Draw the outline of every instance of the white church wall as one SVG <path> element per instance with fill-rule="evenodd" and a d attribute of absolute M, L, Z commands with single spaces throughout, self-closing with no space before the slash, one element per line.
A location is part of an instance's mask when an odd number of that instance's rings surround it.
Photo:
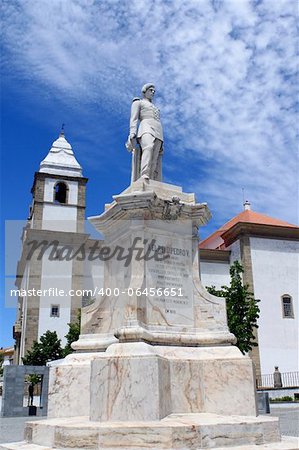
<path fill-rule="evenodd" d="M 76 206 L 68 206 L 56 204 L 50 205 L 46 203 L 43 207 L 43 229 L 58 231 L 64 231 L 77 232 L 77 210 Z"/>
<path fill-rule="evenodd" d="M 23 296 L 22 301 L 22 330 L 21 334 L 20 355 L 24 357 L 25 349 L 25 336 L 27 313 L 27 296 Z M 20 287 L 20 289 L 24 289 L 26 293 L 28 287 L 28 283 L 29 279 L 28 280 L 29 274 L 29 264 L 26 264 Z"/>
<path fill-rule="evenodd" d="M 51 249 L 49 249 L 43 256 L 42 266 L 41 289 L 42 291 L 47 290 L 47 293 L 40 298 L 40 311 L 38 331 L 38 335 L 39 337 L 48 330 L 52 331 L 56 331 L 59 338 L 62 342 L 63 347 L 66 343 L 65 335 L 69 329 L 67 325 L 70 321 L 72 278 L 72 261 L 65 261 L 49 260 L 49 256 Z M 54 304 L 59 306 L 59 317 L 51 317 L 51 308 Z M 57 295 L 59 290 L 63 291 L 64 295 Z M 50 288 L 54 289 L 54 292 L 49 290 Z"/>
<path fill-rule="evenodd" d="M 233 242 L 229 248 L 230 252 L 230 263 L 233 264 L 236 260 L 240 262 L 241 262 L 241 256 L 240 243 L 238 239 L 237 241 Z"/>
<path fill-rule="evenodd" d="M 230 267 L 228 262 L 218 261 L 209 262 L 205 261 L 200 261 L 200 266 L 201 280 L 204 287 L 209 286 L 215 286 L 218 290 L 224 285 L 229 285 L 230 281 L 229 270 Z"/>
<path fill-rule="evenodd" d="M 251 237 L 250 242 L 255 297 L 261 300 L 259 304 L 260 308 L 259 328 L 258 332 L 261 361 L 261 370 L 262 374 L 274 373 L 274 366 L 279 366 L 280 372 L 289 372 L 298 370 L 298 253 L 299 247 L 298 242 L 283 240 L 257 238 Z M 294 318 L 283 318 L 281 296 L 287 293 L 293 298 Z"/>

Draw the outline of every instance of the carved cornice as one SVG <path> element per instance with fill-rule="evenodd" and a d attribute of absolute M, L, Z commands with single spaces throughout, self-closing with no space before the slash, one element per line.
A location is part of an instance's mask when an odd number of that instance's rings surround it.
<path fill-rule="evenodd" d="M 234 242 L 242 235 L 247 235 L 251 237 L 262 237 L 270 239 L 297 240 L 299 240 L 299 227 L 297 228 L 288 227 L 273 225 L 268 225 L 248 223 L 238 223 L 221 235 L 226 247 L 230 246 Z"/>
<path fill-rule="evenodd" d="M 230 253 L 232 253 L 228 250 L 208 249 L 199 249 L 200 255 L 200 260 L 203 261 L 216 261 L 229 262 L 230 260 Z"/>
<path fill-rule="evenodd" d="M 168 199 L 162 198 L 153 191 L 148 190 L 144 192 L 138 192 L 126 193 L 119 195 L 113 197 L 114 202 L 106 206 L 106 210 L 99 216 L 90 217 L 89 219 L 96 229 L 104 233 L 110 230 L 114 223 L 116 224 L 120 220 L 158 220 L 173 221 L 178 219 L 185 220 L 190 220 L 198 226 L 204 225 L 209 221 L 211 214 L 206 203 L 187 203 L 181 200 L 179 196 L 172 196 Z"/>

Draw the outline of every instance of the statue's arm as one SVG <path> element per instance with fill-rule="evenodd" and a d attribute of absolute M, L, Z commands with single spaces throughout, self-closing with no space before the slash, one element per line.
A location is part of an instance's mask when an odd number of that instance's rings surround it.
<path fill-rule="evenodd" d="M 140 114 L 140 110 L 141 106 L 140 101 L 139 99 L 134 99 L 131 108 L 130 127 L 130 137 L 135 137 L 137 134 L 137 127 Z"/>

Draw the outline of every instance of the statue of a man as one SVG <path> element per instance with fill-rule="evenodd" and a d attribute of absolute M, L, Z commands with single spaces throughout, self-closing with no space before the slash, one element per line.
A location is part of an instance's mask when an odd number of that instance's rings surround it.
<path fill-rule="evenodd" d="M 150 179 L 162 181 L 162 164 L 163 142 L 163 135 L 162 126 L 160 120 L 160 111 L 152 102 L 155 92 L 155 86 L 151 83 L 146 83 L 142 89 L 143 99 L 134 98 L 132 102 L 130 124 L 130 134 L 126 146 L 129 151 L 133 151 L 132 176 L 132 182 L 141 177 L 145 179 Z"/>

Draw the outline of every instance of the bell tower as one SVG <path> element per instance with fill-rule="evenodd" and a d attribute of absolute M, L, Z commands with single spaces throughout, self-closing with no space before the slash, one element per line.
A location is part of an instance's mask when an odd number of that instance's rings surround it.
<path fill-rule="evenodd" d="M 15 362 L 20 364 L 24 355 L 31 347 L 34 340 L 38 340 L 47 330 L 56 331 L 64 347 L 65 341 L 65 336 L 68 331 L 68 323 L 76 321 L 78 310 L 82 305 L 82 296 L 78 292 L 82 286 L 83 262 L 76 259 L 61 257 L 66 248 L 74 250 L 87 240 L 87 236 L 84 232 L 85 208 L 85 195 L 87 179 L 82 174 L 82 168 L 76 159 L 70 144 L 66 139 L 62 129 L 58 138 L 53 143 L 46 157 L 41 161 L 39 169 L 35 174 L 31 192 L 33 198 L 26 227 L 23 232 L 22 243 L 22 253 L 18 266 L 16 284 L 19 290 L 24 289 L 19 297 L 18 313 L 15 327 L 16 351 L 17 357 Z M 28 294 L 35 289 L 34 295 Z"/>
<path fill-rule="evenodd" d="M 40 170 L 36 172 L 32 189 L 33 201 L 29 218 L 32 228 L 39 229 L 79 232 L 83 231 L 84 223 L 85 201 L 85 188 L 87 179 L 82 176 L 82 169 L 75 157 L 71 146 L 65 138 L 64 132 L 62 130 L 58 138 L 54 141 L 50 150 L 46 157 L 40 164 Z"/>

